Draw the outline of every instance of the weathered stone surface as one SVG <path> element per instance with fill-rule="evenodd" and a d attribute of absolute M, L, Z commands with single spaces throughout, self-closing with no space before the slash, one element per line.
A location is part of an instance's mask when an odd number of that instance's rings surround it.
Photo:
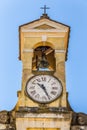
<path fill-rule="evenodd" d="M 87 114 L 81 113 L 79 113 L 77 114 L 78 118 L 78 124 L 81 125 L 87 125 Z"/>
<path fill-rule="evenodd" d="M 72 121 L 71 126 L 71 130 L 87 130 L 87 114 L 81 113 L 77 113 L 73 112 Z"/>
<path fill-rule="evenodd" d="M 0 123 L 3 123 L 4 124 L 9 122 L 9 113 L 6 111 L 1 111 L 0 114 Z"/>
<path fill-rule="evenodd" d="M 16 130 L 15 127 L 16 129 L 15 124 L 15 116 L 14 118 L 11 110 L 11 112 L 5 111 L 1 111 L 0 114 L 0 130 Z"/>
<path fill-rule="evenodd" d="M 70 130 L 70 126 L 72 117 L 72 113 L 70 112 L 64 113 L 62 112 L 58 113 L 60 112 L 54 113 L 56 112 L 52 113 L 54 112 L 50 113 L 52 112 L 47 113 L 49 112 L 45 113 L 37 113 L 33 112 L 35 113 L 23 112 L 25 113 L 21 112 L 16 112 L 16 124 L 17 130 L 27 130 L 28 127 L 29 129 L 30 130 L 34 129 L 37 130 L 42 130 L 46 128 L 46 130 L 58 130 L 59 127 L 59 130 Z"/>
<path fill-rule="evenodd" d="M 73 113 L 72 121 L 72 125 L 87 125 L 87 114 L 81 113 Z"/>
<path fill-rule="evenodd" d="M 72 125 L 71 130 L 87 130 L 87 126 L 83 126 L 75 125 L 77 126 L 73 126 Z"/>

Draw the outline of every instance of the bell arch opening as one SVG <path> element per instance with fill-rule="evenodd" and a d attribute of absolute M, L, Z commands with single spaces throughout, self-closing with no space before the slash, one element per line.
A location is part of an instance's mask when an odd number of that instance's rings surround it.
<path fill-rule="evenodd" d="M 55 58 L 54 54 L 55 56 L 54 52 L 55 53 L 54 49 L 49 46 L 45 45 L 47 46 L 39 46 L 35 48 L 34 49 L 34 53 L 32 61 L 32 70 L 33 74 L 35 72 L 55 72 L 56 64 Z"/>
<path fill-rule="evenodd" d="M 45 42 L 39 42 L 34 45 L 33 49 L 36 49 L 37 47 L 44 46 L 48 46 L 53 49 L 55 49 L 54 45 L 52 43 L 45 41 L 47 42 L 43 41 Z"/>

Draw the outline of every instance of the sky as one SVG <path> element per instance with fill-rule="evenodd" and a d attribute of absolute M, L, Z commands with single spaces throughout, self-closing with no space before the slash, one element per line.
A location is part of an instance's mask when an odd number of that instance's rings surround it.
<path fill-rule="evenodd" d="M 21 88 L 22 70 L 22 65 L 21 60 L 20 62 L 18 58 L 19 56 L 19 34 L 18 29 L 20 25 L 27 23 L 36 19 L 40 18 L 43 12 L 44 11 L 39 8 L 45 5 L 46 5 L 51 8 L 47 11 L 47 12 L 51 19 L 52 19 L 67 25 L 70 26 L 70 35 L 69 42 L 68 55 L 68 59 L 66 63 L 66 85 L 69 95 L 68 99 L 70 104 L 72 108 L 75 112 L 82 112 L 87 114 L 87 62 L 87 0 L 0 0 L 0 110 L 12 110 L 15 106 L 17 102 L 17 91 L 22 89 Z"/>

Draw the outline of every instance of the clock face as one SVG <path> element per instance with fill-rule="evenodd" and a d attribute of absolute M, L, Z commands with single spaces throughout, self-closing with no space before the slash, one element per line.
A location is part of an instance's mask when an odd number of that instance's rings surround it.
<path fill-rule="evenodd" d="M 56 78 L 52 76 L 48 75 L 38 75 L 33 77 L 29 80 L 28 81 L 26 87 L 26 91 L 28 96 L 33 100 L 40 103 L 48 103 L 53 101 L 59 97 L 61 95 L 62 91 L 62 86 L 60 81 Z"/>

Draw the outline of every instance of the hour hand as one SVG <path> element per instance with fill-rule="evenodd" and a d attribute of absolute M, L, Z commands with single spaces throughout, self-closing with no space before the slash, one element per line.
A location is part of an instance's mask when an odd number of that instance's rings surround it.
<path fill-rule="evenodd" d="M 36 83 L 44 90 L 46 89 L 43 84 Z"/>
<path fill-rule="evenodd" d="M 37 83 L 38 84 L 42 89 L 42 84 Z"/>

